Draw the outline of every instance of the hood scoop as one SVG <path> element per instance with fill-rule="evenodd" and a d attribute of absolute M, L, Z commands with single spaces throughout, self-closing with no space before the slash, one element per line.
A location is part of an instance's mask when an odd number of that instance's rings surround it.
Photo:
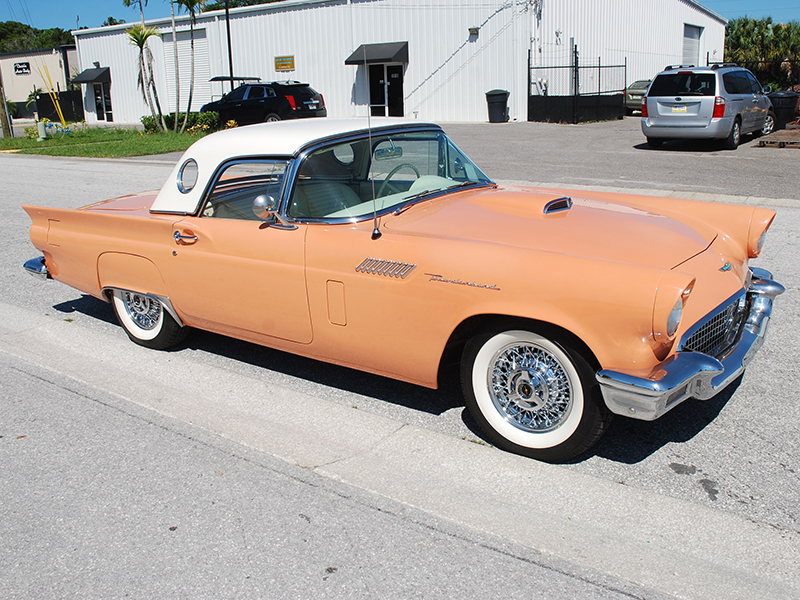
<path fill-rule="evenodd" d="M 543 214 L 546 215 L 563 211 L 566 211 L 571 209 L 573 203 L 571 198 L 565 196 L 551 201 L 546 204 L 543 209 Z"/>

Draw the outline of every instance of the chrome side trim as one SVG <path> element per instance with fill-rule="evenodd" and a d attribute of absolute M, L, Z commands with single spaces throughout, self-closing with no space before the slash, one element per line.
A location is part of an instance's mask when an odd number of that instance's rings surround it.
<path fill-rule="evenodd" d="M 649 373 L 602 370 L 597 373 L 596 378 L 600 385 L 606 405 L 614 413 L 643 420 L 655 420 L 686 399 L 692 397 L 702 400 L 710 399 L 721 391 L 741 374 L 763 344 L 767 330 L 774 299 L 786 289 L 782 285 L 772 280 L 769 272 L 759 269 L 752 269 L 752 279 L 748 283 L 747 295 L 750 308 L 744 325 L 732 345 L 720 359 L 696 352 L 678 352 L 653 368 Z"/>
<path fill-rule="evenodd" d="M 158 301 L 162 304 L 164 308 L 176 322 L 180 327 L 184 327 L 185 325 L 175 310 L 169 297 L 160 295 L 140 292 L 123 288 L 113 287 L 102 287 L 101 294 L 106 301 L 111 302 L 111 292 L 115 290 L 145 296 Z"/>
<path fill-rule="evenodd" d="M 23 268 L 31 275 L 42 280 L 53 280 L 46 266 L 44 256 L 41 256 L 24 262 Z"/>
<path fill-rule="evenodd" d="M 355 271 L 365 273 L 379 275 L 404 279 L 416 268 L 417 264 L 404 263 L 373 258 L 366 258 L 360 265 L 355 268 Z"/>

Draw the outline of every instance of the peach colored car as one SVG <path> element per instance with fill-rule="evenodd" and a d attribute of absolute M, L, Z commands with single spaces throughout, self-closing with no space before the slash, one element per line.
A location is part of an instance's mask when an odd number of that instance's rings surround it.
<path fill-rule="evenodd" d="M 121 325 L 134 342 L 159 350 L 180 343 L 191 328 L 200 328 L 317 359 L 435 388 L 443 368 L 460 362 L 466 405 L 491 442 L 504 449 L 546 461 L 565 461 L 588 449 L 604 433 L 613 414 L 647 420 L 656 419 L 688 397 L 708 400 L 738 376 L 763 342 L 774 298 L 784 290 L 766 271 L 747 266 L 759 254 L 774 211 L 758 208 L 616 194 L 496 186 L 433 124 L 385 119 L 369 130 L 366 121 L 311 120 L 251 126 L 213 134 L 198 141 L 185 153 L 161 191 L 128 196 L 73 210 L 25 206 L 32 220 L 31 240 L 44 256 L 25 263 L 26 269 L 112 303 Z"/>

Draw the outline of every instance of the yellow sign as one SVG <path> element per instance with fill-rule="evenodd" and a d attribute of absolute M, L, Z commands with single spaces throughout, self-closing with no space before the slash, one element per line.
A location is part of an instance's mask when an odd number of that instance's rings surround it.
<path fill-rule="evenodd" d="M 274 60 L 275 60 L 275 71 L 295 71 L 295 58 L 292 54 L 292 56 L 276 56 Z"/>

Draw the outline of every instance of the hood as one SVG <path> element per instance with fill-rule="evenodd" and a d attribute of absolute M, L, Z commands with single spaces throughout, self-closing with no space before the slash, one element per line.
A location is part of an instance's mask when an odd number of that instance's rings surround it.
<path fill-rule="evenodd" d="M 382 226 L 387 230 L 399 234 L 457 239 L 503 245 L 671 269 L 706 249 L 717 235 L 714 229 L 693 221 L 691 225 L 672 217 L 639 208 L 625 201 L 625 195 L 620 195 L 619 200 L 592 198 L 589 192 L 584 196 L 571 195 L 571 208 L 545 213 L 545 206 L 565 196 L 552 191 L 521 188 L 498 188 L 467 191 L 422 202 L 396 217 L 387 218 Z"/>

